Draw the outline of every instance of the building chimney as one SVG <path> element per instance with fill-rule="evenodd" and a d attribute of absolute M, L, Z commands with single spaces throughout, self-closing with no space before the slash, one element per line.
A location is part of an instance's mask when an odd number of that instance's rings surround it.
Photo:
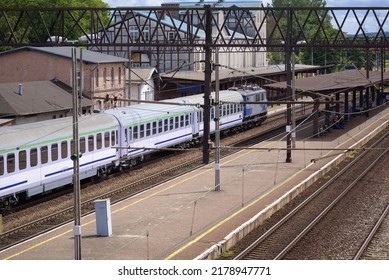
<path fill-rule="evenodd" d="M 23 87 L 21 82 L 19 85 L 19 91 L 18 93 L 21 97 L 23 94 Z"/>

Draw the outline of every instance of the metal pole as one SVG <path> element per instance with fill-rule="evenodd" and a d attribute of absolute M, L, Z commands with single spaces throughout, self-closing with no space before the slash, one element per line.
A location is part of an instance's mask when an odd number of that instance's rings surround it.
<path fill-rule="evenodd" d="M 216 48 L 215 53 L 215 87 L 215 191 L 220 191 L 220 114 L 219 93 L 220 86 L 219 81 L 219 55 L 218 48 Z"/>
<path fill-rule="evenodd" d="M 206 27 L 206 43 L 204 48 L 205 50 L 205 64 L 204 69 L 205 77 L 204 79 L 205 83 L 204 88 L 204 97 L 203 120 L 204 127 L 203 142 L 203 163 L 205 164 L 209 163 L 209 143 L 208 143 L 210 135 L 210 107 L 211 85 L 212 80 L 211 75 L 212 71 L 211 70 L 211 58 L 212 54 L 210 45 L 212 44 L 212 13 L 210 5 L 205 5 Z"/>
<path fill-rule="evenodd" d="M 81 115 L 82 115 L 82 95 L 84 86 L 83 81 L 83 50 L 84 49 L 80 48 L 80 62 L 79 87 L 79 99 L 78 103 L 79 107 L 78 107 L 79 109 L 78 114 Z"/>
<path fill-rule="evenodd" d="M 286 94 L 287 99 L 290 100 L 292 95 L 292 87 L 291 82 L 292 78 L 291 71 L 292 73 L 291 64 L 291 60 L 292 46 L 291 48 L 292 40 L 292 14 L 290 10 L 288 10 L 288 21 L 287 30 L 286 51 L 285 58 L 286 70 L 286 79 L 287 85 Z M 291 104 L 287 104 L 287 124 L 286 128 L 287 136 L 287 146 L 288 150 L 287 151 L 286 162 L 288 163 L 292 162 L 291 153 L 291 129 L 292 125 L 291 120 Z"/>
<path fill-rule="evenodd" d="M 291 142 L 292 148 L 296 148 L 296 130 L 295 132 L 296 126 L 296 122 L 295 103 L 291 104 L 292 123 L 291 134 Z M 293 102 L 296 101 L 295 92 L 295 53 L 293 48 L 292 50 L 292 79 L 291 83 L 292 89 L 291 87 L 292 95 L 292 100 Z"/>
<path fill-rule="evenodd" d="M 72 156 L 74 173 L 73 174 L 74 198 L 74 225 L 73 230 L 74 238 L 75 256 L 75 260 L 81 260 L 81 214 L 80 191 L 80 176 L 79 153 L 79 146 L 78 123 L 78 101 L 77 70 L 77 49 L 72 47 L 72 56 L 73 90 L 73 144 L 74 148 Z"/>

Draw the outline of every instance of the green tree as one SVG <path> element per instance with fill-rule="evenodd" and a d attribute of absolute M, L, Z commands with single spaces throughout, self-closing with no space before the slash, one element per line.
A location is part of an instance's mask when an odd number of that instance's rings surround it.
<path fill-rule="evenodd" d="M 85 33 L 91 33 L 90 24 L 92 17 L 98 22 L 107 23 L 109 20 L 109 11 L 100 11 L 96 13 L 82 10 L 86 8 L 108 8 L 109 6 L 101 0 L 11 0 L 0 0 L 0 10 L 5 9 L 9 9 L 0 14 L 0 30 L 5 30 L 0 34 L 7 42 L 32 44 L 46 41 L 50 36 L 63 36 L 70 40 L 75 40 Z"/>
<path fill-rule="evenodd" d="M 297 10 L 292 13 L 292 42 L 307 41 L 316 38 L 315 40 L 323 40 L 327 37 L 332 38 L 337 34 L 331 23 L 332 17 L 323 10 L 316 13 L 309 10 Z M 279 8 L 275 14 L 278 20 L 272 20 L 268 21 L 268 31 L 274 28 L 273 24 L 277 21 L 279 27 L 275 35 L 281 40 L 286 40 L 287 28 L 288 20 L 287 13 L 288 12 L 280 8 L 287 7 L 292 7 L 296 8 L 301 7 L 310 7 L 319 8 L 326 7 L 326 1 L 318 0 L 273 0 L 272 5 L 275 8 Z M 295 50 L 297 55 L 297 60 L 299 63 L 320 65 L 331 64 L 333 57 L 333 50 L 326 49 L 300 48 L 302 49 Z M 284 61 L 284 54 L 277 54 L 273 52 L 271 54 L 271 62 L 278 63 Z M 322 28 L 318 28 L 321 24 Z"/>

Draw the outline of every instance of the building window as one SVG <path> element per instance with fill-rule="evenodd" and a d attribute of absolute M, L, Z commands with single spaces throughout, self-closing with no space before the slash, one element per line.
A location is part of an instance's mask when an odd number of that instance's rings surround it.
<path fill-rule="evenodd" d="M 143 35 L 145 42 L 149 42 L 150 38 L 150 30 L 148 26 L 145 26 L 143 29 Z"/>
<path fill-rule="evenodd" d="M 111 85 L 115 84 L 114 83 L 114 69 L 112 66 L 111 71 Z"/>
<path fill-rule="evenodd" d="M 175 32 L 171 31 L 169 31 L 168 34 L 168 41 L 173 41 L 175 37 Z"/>
<path fill-rule="evenodd" d="M 130 26 L 130 37 L 132 40 L 133 41 L 137 41 L 139 38 L 139 31 L 137 27 L 135 26 Z"/>
<path fill-rule="evenodd" d="M 96 87 L 99 87 L 99 69 L 96 69 L 95 74 L 95 81 Z"/>
<path fill-rule="evenodd" d="M 151 93 L 150 89 L 147 89 L 145 92 L 145 100 L 147 101 L 151 101 L 153 100 L 152 91 Z"/>
<path fill-rule="evenodd" d="M 121 70 L 122 72 L 121 67 L 119 67 L 118 72 L 118 83 L 121 84 L 121 80 L 122 76 L 120 75 L 122 75 Z"/>
<path fill-rule="evenodd" d="M 104 84 L 108 83 L 107 82 L 107 70 L 108 69 L 104 68 L 103 73 Z"/>

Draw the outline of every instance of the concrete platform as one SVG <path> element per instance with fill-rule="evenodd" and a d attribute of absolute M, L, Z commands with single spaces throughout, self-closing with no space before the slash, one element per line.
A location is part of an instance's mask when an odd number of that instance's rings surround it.
<path fill-rule="evenodd" d="M 292 150 L 292 163 L 285 163 L 286 151 L 275 148 L 286 148 L 285 140 L 278 139 L 261 143 L 255 147 L 268 148 L 264 150 L 243 150 L 221 161 L 221 192 L 214 191 L 214 166 L 211 164 L 112 206 L 112 235 L 108 237 L 96 237 L 95 214 L 82 218 L 82 232 L 81 253 L 82 259 L 95 260 L 152 259 L 179 259 L 212 258 L 232 245 L 249 228 L 267 217 L 322 174 L 346 155 L 340 151 L 319 150 L 333 148 L 344 149 L 354 146 L 357 142 L 366 141 L 389 123 L 389 107 L 382 112 L 367 119 L 363 116 L 352 118 L 346 125 L 345 129 L 337 130 L 317 139 L 304 139 L 310 132 L 298 134 L 296 148 L 313 148 L 318 150 Z M 74 260 L 73 224 L 69 224 L 7 250 L 0 252 L 0 259 L 49 260 Z M 311 159 L 318 159 L 314 164 Z"/>

